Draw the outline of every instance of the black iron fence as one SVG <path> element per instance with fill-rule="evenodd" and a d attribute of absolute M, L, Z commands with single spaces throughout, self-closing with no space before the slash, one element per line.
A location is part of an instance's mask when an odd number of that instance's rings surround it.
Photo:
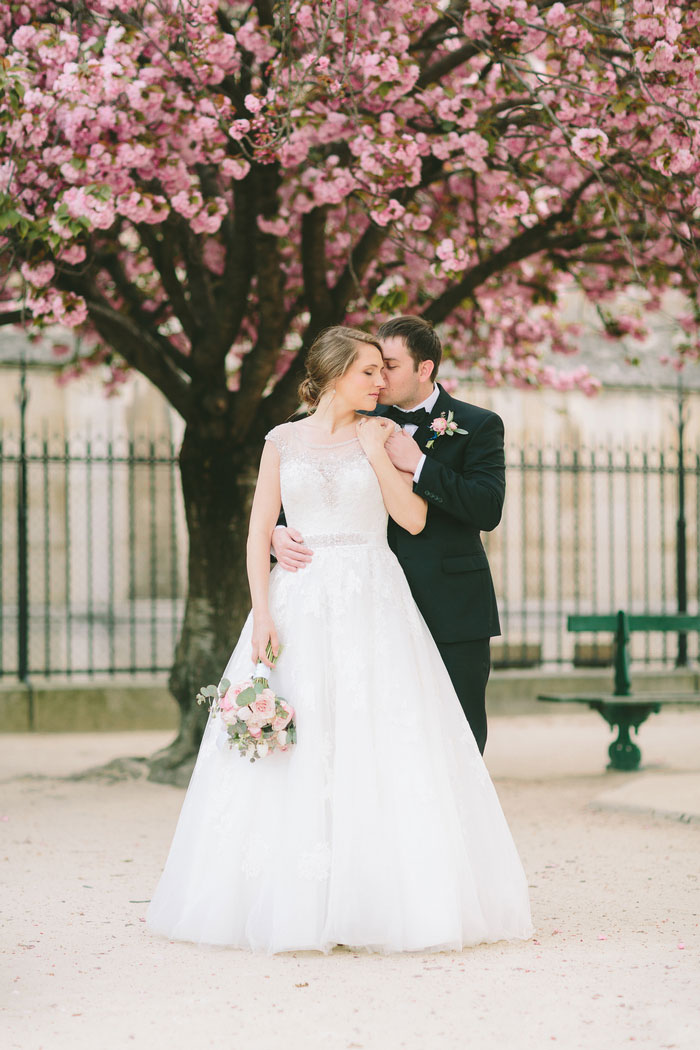
<path fill-rule="evenodd" d="M 169 437 L 56 437 L 45 434 L 23 438 L 0 434 L 0 675 L 13 677 L 161 672 L 169 669 L 181 621 L 186 583 L 187 540 L 175 447 Z M 548 667 L 605 664 L 611 660 L 609 639 L 567 635 L 565 620 L 570 612 L 676 612 L 680 605 L 697 612 L 700 586 L 700 456 L 687 457 L 680 472 L 678 449 L 642 448 L 509 448 L 504 520 L 495 532 L 485 536 L 501 610 L 503 637 L 493 645 L 496 665 Z M 632 658 L 652 668 L 698 660 L 697 638 L 633 635 Z"/>
<path fill-rule="evenodd" d="M 510 449 L 507 458 L 507 495 L 502 525 L 492 534 L 484 536 L 500 601 L 503 637 L 494 647 L 495 662 L 508 666 L 603 666 L 612 662 L 611 640 L 603 636 L 569 636 L 566 631 L 566 615 L 574 613 L 642 612 L 655 613 L 683 611 L 697 612 L 700 589 L 700 456 L 679 456 L 678 448 L 558 447 Z M 633 659 L 650 667 L 681 665 L 698 660 L 698 637 L 648 633 L 634 634 L 630 650 Z"/>
<path fill-rule="evenodd" d="M 0 434 L 0 673 L 25 679 L 28 675 L 53 676 L 153 673 L 169 669 L 183 614 L 187 539 L 176 454 L 170 437 L 31 436 L 23 440 Z"/>

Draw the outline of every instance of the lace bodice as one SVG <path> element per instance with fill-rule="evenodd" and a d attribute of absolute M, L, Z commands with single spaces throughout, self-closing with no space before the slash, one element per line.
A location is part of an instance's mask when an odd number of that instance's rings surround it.
<path fill-rule="evenodd" d="M 265 436 L 279 451 L 282 504 L 288 524 L 299 530 L 307 543 L 314 542 L 316 546 L 342 538 L 341 542 L 357 536 L 356 542 L 386 542 L 387 513 L 377 478 L 357 438 L 323 445 L 307 420 L 278 425 Z"/>

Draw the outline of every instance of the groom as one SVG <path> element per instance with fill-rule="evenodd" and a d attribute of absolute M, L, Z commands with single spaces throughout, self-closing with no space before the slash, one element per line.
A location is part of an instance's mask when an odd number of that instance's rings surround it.
<path fill-rule="evenodd" d="M 404 571 L 415 600 L 438 647 L 482 755 L 487 737 L 485 691 L 490 671 L 490 637 L 500 634 L 498 611 L 488 562 L 479 533 L 493 530 L 500 521 L 505 491 L 504 433 L 502 421 L 495 413 L 452 398 L 434 381 L 441 358 L 441 344 L 431 325 L 419 317 L 397 317 L 379 327 L 378 334 L 385 360 L 384 378 L 386 383 L 377 412 L 400 423 L 403 429 L 387 441 L 386 449 L 396 468 L 413 475 L 413 488 L 428 504 L 426 525 L 421 533 L 413 536 L 389 518 L 388 541 Z M 273 538 L 274 552 L 283 569 L 297 569 L 311 560 L 312 552 L 294 540 L 295 530 L 277 529 Z M 430 427 L 434 420 L 447 420 L 449 412 L 460 431 L 450 434 Z"/>

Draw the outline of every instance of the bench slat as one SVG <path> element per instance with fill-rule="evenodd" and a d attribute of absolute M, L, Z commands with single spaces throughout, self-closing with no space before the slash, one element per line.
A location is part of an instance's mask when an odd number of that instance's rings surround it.
<path fill-rule="evenodd" d="M 625 696 L 597 693 L 595 694 L 570 694 L 550 695 L 542 694 L 537 696 L 538 701 L 565 703 L 584 703 L 599 702 L 618 705 L 635 705 L 647 703 L 662 704 L 691 704 L 700 705 L 700 693 L 641 693 Z"/>
<path fill-rule="evenodd" d="M 629 614 L 626 619 L 629 630 L 670 632 L 687 631 L 700 631 L 700 616 L 691 614 Z M 595 631 L 616 631 L 618 626 L 618 614 L 574 614 L 567 617 L 567 629 L 572 632 Z"/>

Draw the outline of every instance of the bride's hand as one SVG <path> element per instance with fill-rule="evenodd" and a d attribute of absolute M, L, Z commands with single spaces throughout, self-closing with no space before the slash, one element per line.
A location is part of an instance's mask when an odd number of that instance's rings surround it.
<path fill-rule="evenodd" d="M 274 666 L 267 654 L 268 643 L 270 644 L 274 658 L 278 656 L 280 646 L 274 623 L 269 615 L 254 616 L 253 622 L 252 645 L 251 654 L 254 665 L 260 662 L 270 668 Z"/>
<path fill-rule="evenodd" d="M 369 459 L 372 454 L 382 450 L 390 437 L 395 433 L 396 427 L 392 420 L 382 417 L 365 417 L 356 423 L 356 431 L 361 446 Z"/>

